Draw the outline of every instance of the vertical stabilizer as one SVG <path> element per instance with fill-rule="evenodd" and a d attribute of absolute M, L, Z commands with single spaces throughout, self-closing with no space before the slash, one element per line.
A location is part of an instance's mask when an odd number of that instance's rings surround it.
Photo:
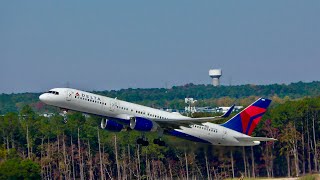
<path fill-rule="evenodd" d="M 260 121 L 263 115 L 266 111 L 271 102 L 271 100 L 270 99 L 260 98 L 242 111 L 236 115 L 226 122 L 220 125 L 247 135 L 251 135 L 253 131 L 256 127 L 257 125 Z"/>

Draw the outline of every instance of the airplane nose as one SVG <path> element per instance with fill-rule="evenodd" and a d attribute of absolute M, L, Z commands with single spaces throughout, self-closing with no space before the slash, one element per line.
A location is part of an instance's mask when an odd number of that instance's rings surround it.
<path fill-rule="evenodd" d="M 43 94 L 39 96 L 39 100 L 43 102 L 47 101 L 45 100 L 47 99 L 45 94 Z"/>

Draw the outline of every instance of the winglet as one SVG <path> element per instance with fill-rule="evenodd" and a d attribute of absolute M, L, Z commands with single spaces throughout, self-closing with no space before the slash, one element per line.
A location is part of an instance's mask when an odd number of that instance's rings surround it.
<path fill-rule="evenodd" d="M 232 112 L 235 106 L 235 104 L 234 104 L 228 109 L 227 113 L 226 111 L 223 115 L 220 116 L 223 118 L 227 118 Z"/>

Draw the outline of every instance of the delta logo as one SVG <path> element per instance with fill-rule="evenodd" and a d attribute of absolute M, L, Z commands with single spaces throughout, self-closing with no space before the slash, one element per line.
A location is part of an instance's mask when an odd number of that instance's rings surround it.
<path fill-rule="evenodd" d="M 86 94 L 82 93 L 81 94 L 77 92 L 75 95 L 78 96 L 82 96 L 80 97 L 84 98 L 97 101 L 101 101 L 100 97 L 98 97 Z"/>

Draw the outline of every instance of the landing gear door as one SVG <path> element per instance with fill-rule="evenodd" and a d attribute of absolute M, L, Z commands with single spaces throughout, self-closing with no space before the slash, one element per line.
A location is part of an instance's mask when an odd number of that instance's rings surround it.
<path fill-rule="evenodd" d="M 67 99 L 67 101 L 71 101 L 72 95 L 73 94 L 72 91 L 68 90 L 67 93 L 66 101 Z"/>

